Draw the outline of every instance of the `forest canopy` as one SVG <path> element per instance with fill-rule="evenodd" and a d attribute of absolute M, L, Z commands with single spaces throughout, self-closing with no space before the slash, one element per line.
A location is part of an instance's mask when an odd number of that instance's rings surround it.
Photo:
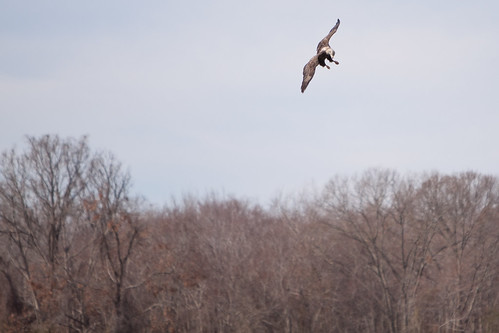
<path fill-rule="evenodd" d="M 85 136 L 78 139 L 47 135 L 27 138 L 26 150 L 3 151 L 0 161 L 0 285 L 0 332 L 400 332 L 499 332 L 499 178 L 470 171 L 446 175 L 436 172 L 405 175 L 386 169 L 369 169 L 356 177 L 335 176 L 316 193 L 275 202 L 267 207 L 241 198 L 212 195 L 201 197 L 188 196 L 168 202 L 160 209 L 152 207 L 131 194 L 131 176 L 113 154 L 92 151 Z"/>

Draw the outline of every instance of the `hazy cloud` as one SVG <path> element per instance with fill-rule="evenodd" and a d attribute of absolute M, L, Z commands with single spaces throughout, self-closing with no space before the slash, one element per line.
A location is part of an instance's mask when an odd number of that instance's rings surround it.
<path fill-rule="evenodd" d="M 499 49 L 496 40 L 499 24 L 493 17 L 499 6 L 493 1 L 458 3 L 449 1 L 402 4 L 394 1 L 346 2 L 257 1 L 242 3 L 230 1 L 195 2 L 149 1 L 134 4 L 91 1 L 76 4 L 63 1 L 21 3 L 2 1 L 0 5 L 0 40 L 3 50 L 0 56 L 0 148 L 4 150 L 22 142 L 23 136 L 50 133 L 72 136 L 88 134 L 93 147 L 111 150 L 130 168 L 138 191 L 156 201 L 184 192 L 218 190 L 267 199 L 282 188 L 295 187 L 315 181 L 322 182 L 337 172 L 345 173 L 378 166 L 414 171 L 436 169 L 444 172 L 471 168 L 483 172 L 497 173 L 499 158 L 491 154 L 499 137 L 497 130 L 499 98 L 497 94 Z M 299 91 L 303 66 L 314 53 L 316 45 L 339 17 L 343 22 L 331 43 L 341 64 L 328 71 L 320 67 L 305 95 Z"/>

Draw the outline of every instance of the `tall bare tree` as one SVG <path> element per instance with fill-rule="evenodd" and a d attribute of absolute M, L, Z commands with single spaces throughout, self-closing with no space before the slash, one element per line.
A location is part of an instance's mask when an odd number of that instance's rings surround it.
<path fill-rule="evenodd" d="M 27 297 L 22 297 L 28 308 L 32 308 L 40 325 L 62 325 L 74 330 L 83 331 L 92 329 L 87 312 L 92 308 L 88 302 L 88 295 L 96 286 L 96 257 L 101 254 L 109 277 L 115 288 L 112 299 L 117 312 L 116 316 L 121 318 L 123 304 L 124 284 L 131 253 L 139 238 L 138 220 L 132 209 L 133 200 L 129 200 L 130 176 L 110 154 L 97 153 L 91 154 L 85 136 L 78 140 L 62 138 L 46 135 L 39 138 L 28 137 L 26 151 L 19 153 L 14 149 L 3 154 L 0 163 L 0 235 L 7 248 L 3 262 L 23 277 L 23 283 L 17 289 L 28 291 Z"/>
<path fill-rule="evenodd" d="M 365 265 L 362 269 L 369 273 L 364 279 L 371 275 L 378 286 L 373 290 L 366 290 L 378 306 L 386 320 L 386 325 L 374 327 L 373 331 L 383 330 L 393 332 L 408 332 L 418 324 L 415 317 L 417 296 L 421 286 L 425 271 L 432 255 L 432 243 L 437 231 L 437 220 L 419 214 L 419 184 L 417 179 L 411 180 L 403 178 L 393 171 L 372 169 L 364 173 L 360 179 L 336 179 L 327 185 L 323 202 L 325 223 L 342 235 L 356 242 L 358 252 L 353 256 L 363 256 Z"/>
<path fill-rule="evenodd" d="M 56 267 L 61 259 L 61 254 L 71 248 L 71 243 L 65 236 L 66 228 L 73 223 L 78 223 L 80 211 L 77 207 L 79 198 L 87 188 L 83 178 L 86 178 L 89 150 L 84 137 L 77 141 L 72 139 L 64 140 L 46 135 L 39 138 L 28 137 L 28 150 L 20 155 L 14 149 L 3 154 L 0 163 L 1 180 L 0 185 L 0 232 L 7 237 L 10 248 L 8 261 L 21 273 L 25 281 L 25 286 L 31 293 L 30 303 L 39 317 L 41 303 L 47 295 L 57 284 Z M 48 268 L 47 273 L 34 279 L 33 274 L 40 265 Z M 35 281 L 45 280 L 43 284 Z"/>
<path fill-rule="evenodd" d="M 132 287 L 134 283 L 129 278 L 128 269 L 133 253 L 141 237 L 142 229 L 138 214 L 133 206 L 135 202 L 129 198 L 131 180 L 130 175 L 122 170 L 121 164 L 111 155 L 101 155 L 92 160 L 91 166 L 93 171 L 88 181 L 93 190 L 86 198 L 87 213 L 92 224 L 96 231 L 96 240 L 99 244 L 103 267 L 114 289 L 112 299 L 116 316 L 115 332 L 121 332 L 136 331 L 131 321 L 132 311 L 126 299 L 126 291 Z"/>
<path fill-rule="evenodd" d="M 453 176 L 442 176 L 435 174 L 428 178 L 423 185 L 423 191 L 427 210 L 433 214 L 433 219 L 438 220 L 438 244 L 434 251 L 446 251 L 436 258 L 440 268 L 439 272 L 440 280 L 445 283 L 445 287 L 440 288 L 440 296 L 443 301 L 442 310 L 441 327 L 447 331 L 466 330 L 476 330 L 478 326 L 474 318 L 481 297 L 481 293 L 489 283 L 495 268 L 494 259 L 499 253 L 497 233 L 498 203 L 498 185 L 495 178 L 481 175 L 471 172 L 467 172 Z"/>

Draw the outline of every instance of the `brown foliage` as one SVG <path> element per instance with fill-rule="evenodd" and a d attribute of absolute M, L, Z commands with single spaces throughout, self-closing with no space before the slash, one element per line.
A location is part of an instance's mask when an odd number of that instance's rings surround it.
<path fill-rule="evenodd" d="M 499 191 L 497 178 L 469 172 L 454 175 L 426 174 L 402 176 L 391 170 L 369 170 L 358 177 L 332 179 L 317 197 L 310 196 L 293 202 L 278 202 L 268 209 L 244 200 L 213 195 L 204 198 L 186 197 L 180 202 L 171 202 L 161 210 L 141 207 L 129 194 L 130 178 L 111 155 L 91 154 L 84 139 L 76 141 L 47 136 L 39 139 L 29 138 L 29 150 L 20 154 L 15 151 L 5 153 L 0 164 L 0 282 L 4 288 L 0 289 L 0 332 L 40 331 L 63 332 L 455 332 L 496 332 L 499 328 Z"/>

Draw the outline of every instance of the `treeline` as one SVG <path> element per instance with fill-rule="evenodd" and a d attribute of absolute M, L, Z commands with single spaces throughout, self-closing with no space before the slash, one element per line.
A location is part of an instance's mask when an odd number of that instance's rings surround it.
<path fill-rule="evenodd" d="M 130 194 L 130 176 L 111 154 L 91 152 L 85 138 L 78 139 L 44 136 L 28 138 L 26 151 L 4 151 L 0 163 L 0 332 L 409 332 L 499 332 L 499 178 L 471 172 L 449 175 L 436 173 L 405 175 L 389 170 L 370 169 L 357 177 L 335 177 L 319 192 L 287 200 L 278 200 L 267 208 L 245 200 L 218 196 L 188 197 L 168 203 L 161 209 L 152 208 Z"/>

